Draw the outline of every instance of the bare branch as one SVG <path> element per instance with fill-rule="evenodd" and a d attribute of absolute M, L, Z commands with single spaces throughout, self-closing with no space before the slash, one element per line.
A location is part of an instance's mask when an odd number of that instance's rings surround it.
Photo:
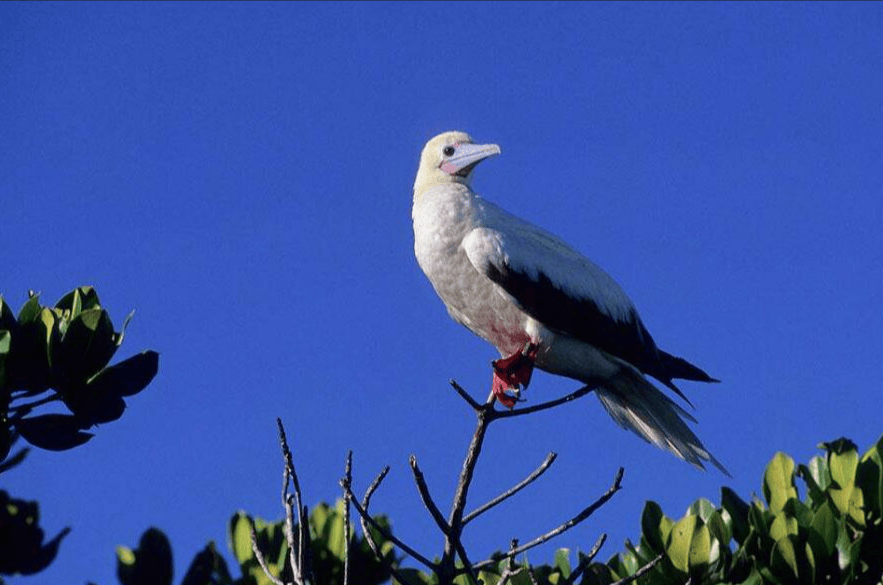
<path fill-rule="evenodd" d="M 294 530 L 294 509 L 293 505 L 294 497 L 287 493 L 288 483 L 288 475 L 286 470 L 285 477 L 285 482 L 283 488 L 283 505 L 286 512 L 284 534 L 289 547 L 289 561 L 292 567 L 293 572 L 293 576 L 295 583 L 301 583 L 303 579 L 303 575 L 299 559 L 300 541 L 301 534 L 299 529 L 297 536 L 297 541 L 295 541 Z"/>
<path fill-rule="evenodd" d="M 414 478 L 421 498 L 425 506 L 441 531 L 446 536 L 450 535 L 450 527 L 442 515 L 440 511 L 430 495 L 424 476 L 417 462 L 416 456 L 410 455 L 409 461 Z"/>
<path fill-rule="evenodd" d="M 392 542 L 407 554 L 424 565 L 432 570 L 437 570 L 437 565 L 425 557 L 393 535 L 370 516 L 367 512 L 358 502 L 350 488 L 344 488 L 351 500 L 352 505 L 356 510 L 360 517 L 378 531 L 383 537 Z M 379 555 L 379 548 L 374 552 Z"/>
<path fill-rule="evenodd" d="M 386 466 L 375 478 L 368 488 L 362 502 L 362 506 L 367 511 L 369 507 L 371 497 L 390 470 L 390 466 Z M 380 551 L 369 530 L 366 521 L 360 516 L 360 523 L 364 534 L 370 547 L 378 559 L 382 558 Z"/>
<path fill-rule="evenodd" d="M 524 567 L 520 567 L 514 570 L 510 567 L 507 567 L 502 573 L 497 585 L 505 585 L 509 582 L 510 578 L 514 577 L 523 571 L 528 570 Z"/>
<path fill-rule="evenodd" d="M 362 505 L 367 515 L 370 504 L 371 497 L 390 470 L 390 466 L 386 466 L 375 478 L 369 486 L 362 501 Z M 374 553 L 378 560 L 383 561 L 383 556 L 368 527 L 365 517 L 360 515 L 360 523 L 365 537 L 371 549 Z M 408 582 L 391 563 L 388 567 L 393 577 L 400 583 L 404 585 L 408 585 Z"/>
<path fill-rule="evenodd" d="M 309 531 L 306 520 L 308 516 L 306 507 L 302 503 L 302 499 L 299 482 L 283 424 L 281 418 L 277 418 L 277 424 L 285 465 L 283 485 L 283 504 L 286 510 L 285 536 L 289 544 L 290 558 L 292 564 L 295 582 L 302 583 L 305 577 L 310 571 L 308 566 L 309 536 Z M 297 521 L 299 530 L 297 542 L 294 541 L 294 520 L 293 509 L 297 505 L 298 515 Z M 288 493 L 289 478 L 294 487 L 294 503 Z"/>
<path fill-rule="evenodd" d="M 663 552 L 647 564 L 632 575 L 626 577 L 610 585 L 626 585 L 639 578 L 651 570 L 657 564 L 661 561 L 664 556 Z"/>
<path fill-rule="evenodd" d="M 514 556 L 541 544 L 575 526 L 586 519 L 609 500 L 621 488 L 620 484 L 624 473 L 624 469 L 620 468 L 617 473 L 611 487 L 597 500 L 574 517 L 548 532 L 525 544 L 507 553 L 507 556 Z M 473 568 L 477 570 L 490 565 L 495 561 L 489 559 L 478 563 Z"/>
<path fill-rule="evenodd" d="M 439 565 L 440 576 L 455 574 L 454 559 L 454 553 L 459 554 L 465 565 L 470 564 L 465 561 L 465 555 L 460 544 L 460 536 L 463 526 L 462 521 L 469 487 L 471 483 L 477 461 L 480 454 L 487 428 L 492 419 L 493 393 L 487 403 L 476 411 L 478 422 L 466 455 L 458 482 L 448 522 L 450 530 L 445 539 L 445 547 L 442 559 Z M 470 570 L 474 569 L 470 565 Z"/>
<path fill-rule="evenodd" d="M 606 533 L 602 533 L 587 555 L 582 558 L 576 568 L 571 573 L 560 585 L 573 585 L 588 567 L 597 555 L 607 538 Z"/>
<path fill-rule="evenodd" d="M 470 394 L 464 389 L 452 378 L 449 382 L 456 392 L 476 411 L 481 409 L 482 407 L 476 400 L 472 398 Z"/>
<path fill-rule="evenodd" d="M 464 517 L 462 522 L 464 526 L 476 517 L 514 495 L 522 489 L 540 477 L 551 465 L 557 457 L 556 453 L 550 452 L 542 464 L 520 483 L 509 489 L 509 490 L 486 503 Z"/>
<path fill-rule="evenodd" d="M 493 410 L 493 419 L 502 418 L 508 418 L 520 416 L 546 410 L 577 399 L 593 391 L 598 385 L 587 385 L 566 396 L 553 400 L 532 406 L 510 410 Z"/>
<path fill-rule="evenodd" d="M 275 576 L 271 573 L 262 553 L 259 548 L 257 540 L 257 536 L 253 521 L 249 520 L 250 529 L 250 533 L 252 549 L 259 564 L 267 577 L 276 585 L 286 585 L 283 581 Z"/>
<path fill-rule="evenodd" d="M 345 489 L 350 489 L 352 482 L 352 450 L 348 450 L 345 466 L 345 474 L 343 480 L 345 488 L 344 493 L 344 564 L 343 585 L 348 585 L 349 581 L 350 542 L 350 497 Z"/>

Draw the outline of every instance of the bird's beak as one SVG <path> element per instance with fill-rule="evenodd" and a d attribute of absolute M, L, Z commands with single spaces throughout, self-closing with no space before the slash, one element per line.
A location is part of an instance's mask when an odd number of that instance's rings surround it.
<path fill-rule="evenodd" d="M 500 147 L 495 144 L 488 144 L 484 145 L 464 143 L 458 146 L 455 155 L 443 162 L 439 167 L 448 174 L 466 177 L 477 164 L 483 160 L 490 157 L 501 153 Z"/>

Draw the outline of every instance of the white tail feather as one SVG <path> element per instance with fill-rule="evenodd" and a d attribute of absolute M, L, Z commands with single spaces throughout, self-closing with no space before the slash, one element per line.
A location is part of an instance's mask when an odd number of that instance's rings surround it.
<path fill-rule="evenodd" d="M 654 386 L 639 373 L 624 367 L 620 373 L 605 385 L 595 391 L 606 410 L 619 425 L 634 432 L 649 442 L 672 453 L 700 469 L 704 469 L 703 461 L 709 462 L 729 476 L 729 472 L 704 446 L 700 440 L 689 428 L 682 418 L 695 419 Z"/>

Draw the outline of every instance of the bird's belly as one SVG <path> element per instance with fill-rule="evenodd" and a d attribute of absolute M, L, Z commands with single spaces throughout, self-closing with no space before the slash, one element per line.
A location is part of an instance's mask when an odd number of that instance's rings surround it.
<path fill-rule="evenodd" d="M 502 295 L 493 283 L 474 268 L 462 250 L 453 248 L 448 254 L 433 254 L 426 258 L 418 258 L 437 293 L 444 302 L 451 317 L 496 347 L 502 355 L 509 355 L 521 349 L 532 338 L 527 329 L 530 318 Z"/>

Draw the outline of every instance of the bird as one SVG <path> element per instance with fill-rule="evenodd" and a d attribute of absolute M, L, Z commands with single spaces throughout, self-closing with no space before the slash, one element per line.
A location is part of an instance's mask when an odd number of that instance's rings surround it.
<path fill-rule="evenodd" d="M 419 265 L 453 319 L 496 347 L 501 357 L 493 362 L 491 389 L 495 398 L 510 410 L 521 397 L 521 388 L 527 388 L 534 368 L 595 386 L 594 392 L 615 423 L 700 469 L 708 462 L 729 476 L 729 472 L 706 448 L 686 423 L 697 419 L 648 380 L 649 375 L 693 406 L 672 380 L 719 382 L 694 364 L 659 349 L 621 285 L 596 264 L 556 236 L 508 212 L 474 192 L 471 186 L 474 170 L 479 163 L 502 152 L 497 144 L 477 144 L 466 132 L 450 131 L 431 138 L 422 150 L 414 184 L 412 212 L 415 256 Z"/>

